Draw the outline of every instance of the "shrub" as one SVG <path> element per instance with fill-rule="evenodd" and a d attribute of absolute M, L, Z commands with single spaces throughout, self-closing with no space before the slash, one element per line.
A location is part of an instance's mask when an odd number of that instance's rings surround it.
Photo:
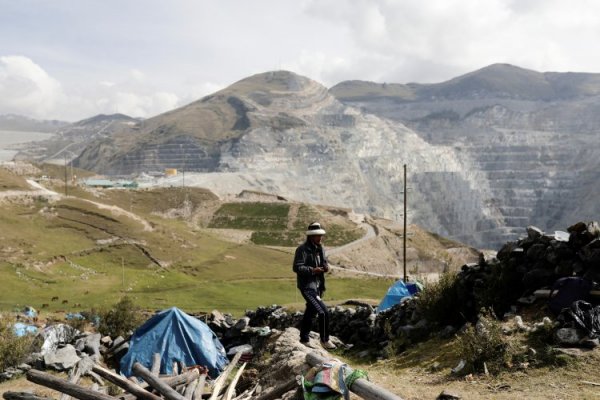
<path fill-rule="evenodd" d="M 13 332 L 13 327 L 14 319 L 0 315 L 0 371 L 2 371 L 9 367 L 16 367 L 29 354 L 34 339 L 33 335 L 27 335 L 20 337 L 15 336 Z"/>
<path fill-rule="evenodd" d="M 455 273 L 449 272 L 441 275 L 438 282 L 425 286 L 418 298 L 418 303 L 420 310 L 427 320 L 440 326 L 450 325 L 457 326 L 462 325 L 466 320 L 462 307 L 465 303 L 463 296 L 457 281 Z"/>
<path fill-rule="evenodd" d="M 499 373 L 505 366 L 511 364 L 513 353 L 509 344 L 504 338 L 500 323 L 489 313 L 486 315 L 481 315 L 478 321 L 475 325 L 469 324 L 463 333 L 458 337 L 457 350 L 458 356 L 466 361 L 468 367 L 464 372 L 480 372 L 484 371 L 484 362 L 490 373 Z"/>
<path fill-rule="evenodd" d="M 112 337 L 122 336 L 125 337 L 129 336 L 130 332 L 135 330 L 142 321 L 142 316 L 139 307 L 137 307 L 131 299 L 125 296 L 109 310 L 100 311 L 100 321 L 98 329 L 103 335 L 108 335 Z"/>

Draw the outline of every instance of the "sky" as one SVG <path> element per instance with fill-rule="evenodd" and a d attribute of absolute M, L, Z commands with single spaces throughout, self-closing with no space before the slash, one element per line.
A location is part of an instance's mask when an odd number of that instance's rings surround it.
<path fill-rule="evenodd" d="M 596 51 L 600 37 L 600 2 L 591 0 L 179 0 L 0 0 L 0 114 L 17 114 L 39 119 L 79 120 L 99 114 L 119 113 L 145 118 L 182 106 L 254 74 L 275 70 L 288 70 L 308 77 L 330 87 L 346 79 L 394 83 L 428 83 L 441 82 L 495 63 L 507 63 L 541 72 L 600 72 L 600 52 Z"/>

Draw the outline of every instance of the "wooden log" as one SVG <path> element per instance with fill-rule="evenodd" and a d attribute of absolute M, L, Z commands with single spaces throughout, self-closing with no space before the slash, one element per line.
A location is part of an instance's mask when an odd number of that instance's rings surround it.
<path fill-rule="evenodd" d="M 153 355 L 153 359 L 151 369 L 150 369 L 153 374 L 158 376 L 160 373 L 161 357 L 160 353 L 154 353 Z"/>
<path fill-rule="evenodd" d="M 27 372 L 26 376 L 29 381 L 48 387 L 82 400 L 115 400 L 115 398 L 74 384 L 44 372 L 32 369 Z"/>
<path fill-rule="evenodd" d="M 202 374 L 199 378 L 198 383 L 193 394 L 193 400 L 202 400 L 202 396 L 204 392 L 204 389 L 207 375 L 206 374 Z"/>
<path fill-rule="evenodd" d="M 402 400 L 402 398 L 394 394 L 383 388 L 379 387 L 365 379 L 359 378 L 354 383 L 349 390 L 366 400 Z M 307 363 L 313 367 L 329 361 L 316 353 L 308 353 L 306 356 Z M 352 372 L 352 368 L 347 368 L 348 373 Z"/>
<path fill-rule="evenodd" d="M 100 376 L 96 373 L 90 370 L 85 373 L 85 375 L 89 376 L 92 380 L 100 386 L 104 386 L 104 382 Z"/>
<path fill-rule="evenodd" d="M 50 398 L 46 397 L 38 396 L 32 393 L 26 392 L 17 392 L 7 391 L 2 394 L 3 398 L 6 400 L 53 400 Z"/>
<path fill-rule="evenodd" d="M 143 379 L 166 398 L 169 400 L 185 400 L 185 398 L 176 391 L 170 386 L 165 383 L 157 376 L 152 374 L 148 369 L 138 362 L 133 364 L 132 370 L 136 376 L 140 377 Z"/>
<path fill-rule="evenodd" d="M 209 400 L 216 400 L 228 377 L 238 362 L 241 357 L 242 353 L 243 352 L 239 352 L 235 354 L 233 359 L 223 372 L 219 376 L 215 381 L 212 393 Z"/>
<path fill-rule="evenodd" d="M 93 365 L 93 372 L 97 373 L 112 383 L 124 389 L 128 392 L 134 395 L 138 398 L 146 400 L 161 400 L 161 397 L 154 394 L 146 390 L 140 386 L 132 382 L 126 378 L 98 365 Z"/>
<path fill-rule="evenodd" d="M 199 370 L 195 369 L 183 373 L 179 375 L 175 376 L 171 376 L 163 378 L 160 380 L 171 387 L 175 387 L 182 384 L 188 384 L 199 377 Z"/>
<path fill-rule="evenodd" d="M 68 382 L 75 384 L 77 384 L 79 381 L 81 377 L 82 371 L 82 367 L 81 369 L 78 362 L 73 369 L 70 370 L 69 375 Z M 60 400 L 69 400 L 70 398 L 69 394 L 62 393 L 60 397 Z"/>
<path fill-rule="evenodd" d="M 122 336 L 118 336 L 112 343 L 112 344 L 108 350 L 106 352 L 107 355 L 112 353 L 121 345 L 125 342 L 125 340 Z"/>
<path fill-rule="evenodd" d="M 235 392 L 235 387 L 245 368 L 247 364 L 248 363 L 244 363 L 238 370 L 235 375 L 230 384 L 223 397 L 224 399 L 225 400 L 231 400 Z"/>
<path fill-rule="evenodd" d="M 186 399 L 188 400 L 192 400 L 195 389 L 198 383 L 200 378 L 197 378 L 197 379 L 193 381 L 187 385 L 183 394 Z"/>
<path fill-rule="evenodd" d="M 276 387 L 272 390 L 255 398 L 255 400 L 272 400 L 280 398 L 284 394 L 299 387 L 295 377 L 289 380 L 283 384 Z"/>

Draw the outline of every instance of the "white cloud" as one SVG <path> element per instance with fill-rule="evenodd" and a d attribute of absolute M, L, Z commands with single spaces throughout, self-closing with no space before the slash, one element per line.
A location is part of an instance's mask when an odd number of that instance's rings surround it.
<path fill-rule="evenodd" d="M 144 73 L 137 69 L 131 69 L 125 81 L 119 82 L 104 80 L 81 87 L 74 87 L 67 91 L 59 81 L 51 76 L 38 64 L 25 56 L 2 56 L 0 60 L 0 113 L 14 113 L 42 119 L 59 119 L 72 121 L 90 117 L 101 113 L 110 114 L 118 112 L 135 117 L 149 117 L 172 109 L 180 105 L 180 99 L 176 94 L 163 91 L 153 91 L 146 85 L 141 85 L 146 78 Z"/>
<path fill-rule="evenodd" d="M 7 13 L 0 13 L 0 47 L 5 52 L 0 60 L 0 113 L 14 112 L 45 118 L 79 119 L 117 110 L 137 116 L 147 117 L 201 98 L 250 75 L 276 69 L 288 69 L 330 86 L 343 80 L 358 79 L 386 82 L 440 82 L 496 62 L 503 62 L 540 71 L 600 72 L 600 54 L 594 51 L 600 32 L 600 2 L 593 0 L 566 1 L 561 0 L 299 0 L 292 2 L 273 0 L 208 0 L 202 1 L 178 0 L 168 5 L 157 2 L 144 3 L 144 8 L 132 3 L 107 0 L 103 3 L 70 1 L 30 8 L 27 2 L 4 2 Z M 47 40 L 48 32 L 52 32 L 52 41 Z"/>
<path fill-rule="evenodd" d="M 55 110 L 58 104 L 64 101 L 65 97 L 60 83 L 48 75 L 42 68 L 27 57 L 19 56 L 2 56 L 0 60 L 0 109 L 4 113 L 14 113 L 34 116 L 40 118 L 46 117 Z"/>

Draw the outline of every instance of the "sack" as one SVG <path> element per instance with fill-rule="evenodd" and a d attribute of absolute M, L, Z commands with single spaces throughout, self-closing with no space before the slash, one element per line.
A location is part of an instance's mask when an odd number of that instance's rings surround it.
<path fill-rule="evenodd" d="M 588 300 L 593 284 L 591 281 L 578 277 L 565 277 L 557 280 L 552 287 L 550 294 L 550 298 L 548 303 L 549 307 L 554 314 L 559 314 L 563 308 L 570 307 L 572 303 L 578 300 Z"/>

